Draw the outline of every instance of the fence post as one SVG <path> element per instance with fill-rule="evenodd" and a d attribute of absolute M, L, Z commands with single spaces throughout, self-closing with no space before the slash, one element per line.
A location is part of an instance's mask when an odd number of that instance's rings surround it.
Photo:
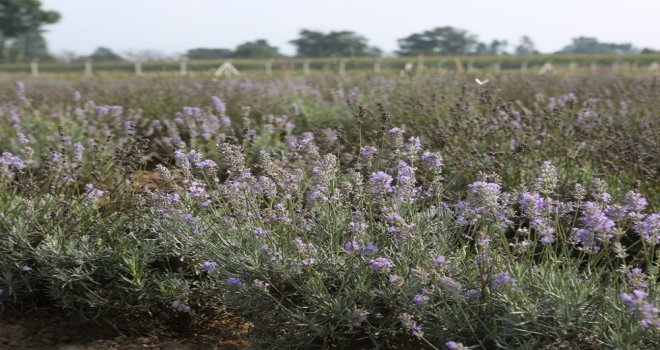
<path fill-rule="evenodd" d="M 266 63 L 265 68 L 267 76 L 268 75 L 272 75 L 272 69 L 273 59 L 269 59 Z"/>
<path fill-rule="evenodd" d="M 470 73 L 474 72 L 474 65 L 473 61 L 469 60 L 471 61 L 468 61 L 467 70 L 468 73 Z"/>
<path fill-rule="evenodd" d="M 347 60 L 343 59 L 340 61 L 339 68 L 339 75 L 343 77 L 346 76 L 346 61 Z"/>
<path fill-rule="evenodd" d="M 305 60 L 303 63 L 303 74 L 305 75 L 309 75 L 310 73 L 310 60 Z"/>
<path fill-rule="evenodd" d="M 187 67 L 187 60 L 182 60 L 180 63 L 180 75 L 185 76 L 188 74 Z"/>
<path fill-rule="evenodd" d="M 376 74 L 380 74 L 381 72 L 381 64 L 382 60 L 381 59 L 377 59 L 374 64 L 374 73 Z"/>
<path fill-rule="evenodd" d="M 528 67 L 528 63 L 527 61 L 523 61 L 521 64 L 521 65 L 520 69 L 521 73 L 527 73 Z"/>
<path fill-rule="evenodd" d="M 135 73 L 137 76 L 141 76 L 142 74 L 142 67 L 141 62 L 137 61 L 135 63 Z"/>
<path fill-rule="evenodd" d="M 422 55 L 418 55 L 417 60 L 416 74 L 420 75 L 423 72 L 425 68 L 424 61 L 424 56 Z"/>
<path fill-rule="evenodd" d="M 89 77 L 93 76 L 93 72 L 92 61 L 91 59 L 87 59 L 85 62 L 85 76 Z"/>
<path fill-rule="evenodd" d="M 31 75 L 34 77 L 39 77 L 38 60 L 36 59 L 31 62 Z"/>
<path fill-rule="evenodd" d="M 493 70 L 495 74 L 500 74 L 501 70 L 501 63 L 499 62 L 497 62 L 493 64 Z"/>

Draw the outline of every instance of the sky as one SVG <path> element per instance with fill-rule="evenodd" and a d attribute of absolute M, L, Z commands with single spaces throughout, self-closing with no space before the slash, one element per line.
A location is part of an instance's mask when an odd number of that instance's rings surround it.
<path fill-rule="evenodd" d="M 540 52 L 555 52 L 569 44 L 572 38 L 579 36 L 591 36 L 605 42 L 629 42 L 638 47 L 660 48 L 660 0 L 381 0 L 42 0 L 43 8 L 59 11 L 62 17 L 59 23 L 46 27 L 46 35 L 51 53 L 60 53 L 65 50 L 87 55 L 100 46 L 108 47 L 120 54 L 148 50 L 160 51 L 168 55 L 184 54 L 188 49 L 200 47 L 232 49 L 244 42 L 263 38 L 286 54 L 295 54 L 295 48 L 287 42 L 296 38 L 301 28 L 322 31 L 351 30 L 365 36 L 371 44 L 391 53 L 398 49 L 397 40 L 411 34 L 441 26 L 453 26 L 477 35 L 480 41 L 489 42 L 494 39 L 505 39 L 515 45 L 522 35 L 530 35 Z"/>

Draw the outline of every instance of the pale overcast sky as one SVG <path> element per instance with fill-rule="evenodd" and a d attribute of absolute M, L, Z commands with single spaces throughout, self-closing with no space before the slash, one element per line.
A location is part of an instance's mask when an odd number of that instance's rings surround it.
<path fill-rule="evenodd" d="M 593 36 L 605 42 L 632 42 L 635 46 L 660 49 L 660 0 L 402 0 L 115 0 L 41 0 L 45 8 L 59 11 L 63 17 L 60 22 L 47 28 L 46 36 L 52 52 L 57 53 L 67 50 L 89 55 L 98 45 L 108 47 L 119 53 L 149 49 L 161 51 L 168 54 L 182 53 L 191 48 L 201 47 L 233 49 L 242 42 L 263 38 L 287 54 L 295 53 L 289 42 L 304 28 L 323 31 L 338 30 L 352 30 L 367 37 L 372 44 L 388 52 L 398 49 L 397 40 L 412 33 L 447 25 L 465 29 L 477 35 L 480 40 L 506 39 L 515 44 L 521 35 L 530 35 L 541 52 L 557 51 L 569 43 L 572 38 L 580 35 Z"/>

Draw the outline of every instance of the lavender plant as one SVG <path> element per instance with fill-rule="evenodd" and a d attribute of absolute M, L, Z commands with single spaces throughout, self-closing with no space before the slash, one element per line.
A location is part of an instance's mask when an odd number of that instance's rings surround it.
<path fill-rule="evenodd" d="M 527 82 L 504 82 L 493 92 L 433 78 L 367 81 L 345 91 L 346 83 L 317 80 L 229 80 L 219 87 L 203 81 L 178 84 L 164 79 L 151 91 L 141 82 L 112 81 L 106 93 L 92 83 L 79 83 L 77 93 L 65 93 L 48 86 L 22 86 L 0 99 L 0 203 L 0 304 L 3 311 L 50 307 L 124 325 L 141 325 L 144 330 L 171 319 L 197 320 L 230 312 L 253 322 L 252 343 L 263 348 L 397 348 L 652 348 L 660 346 L 658 280 L 660 228 L 654 154 L 657 106 L 639 96 L 624 106 L 606 91 L 608 80 L 590 82 L 544 81 L 544 91 L 556 99 L 521 91 Z M 146 99 L 138 90 L 170 97 L 169 103 Z M 376 108 L 361 106 L 353 118 L 353 101 L 376 104 Z M 633 80 L 620 79 L 619 83 L 632 89 Z M 559 95 L 569 85 L 577 93 Z M 434 87 L 444 95 L 426 96 Z M 639 137 L 639 144 L 617 142 Z M 644 78 L 636 78 L 635 84 L 651 84 Z M 633 164 L 643 158 L 650 164 Z M 131 87 L 130 97 L 121 89 Z"/>

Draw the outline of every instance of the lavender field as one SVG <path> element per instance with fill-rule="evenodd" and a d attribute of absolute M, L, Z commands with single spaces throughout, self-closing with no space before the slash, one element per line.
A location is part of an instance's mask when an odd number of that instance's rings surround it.
<path fill-rule="evenodd" d="M 206 79 L 162 77 L 88 79 L 74 82 L 55 80 L 2 80 L 0 93 L 0 313 L 25 315 L 40 310 L 85 317 L 126 334 L 145 334 L 164 327 L 193 328 L 233 316 L 251 324 L 247 339 L 251 348 L 346 349 L 660 349 L 660 97 L 660 77 L 605 74 L 561 77 L 504 73 L 483 86 L 466 75 L 399 77 L 368 76 L 343 78 L 330 74 L 304 77 Z"/>

